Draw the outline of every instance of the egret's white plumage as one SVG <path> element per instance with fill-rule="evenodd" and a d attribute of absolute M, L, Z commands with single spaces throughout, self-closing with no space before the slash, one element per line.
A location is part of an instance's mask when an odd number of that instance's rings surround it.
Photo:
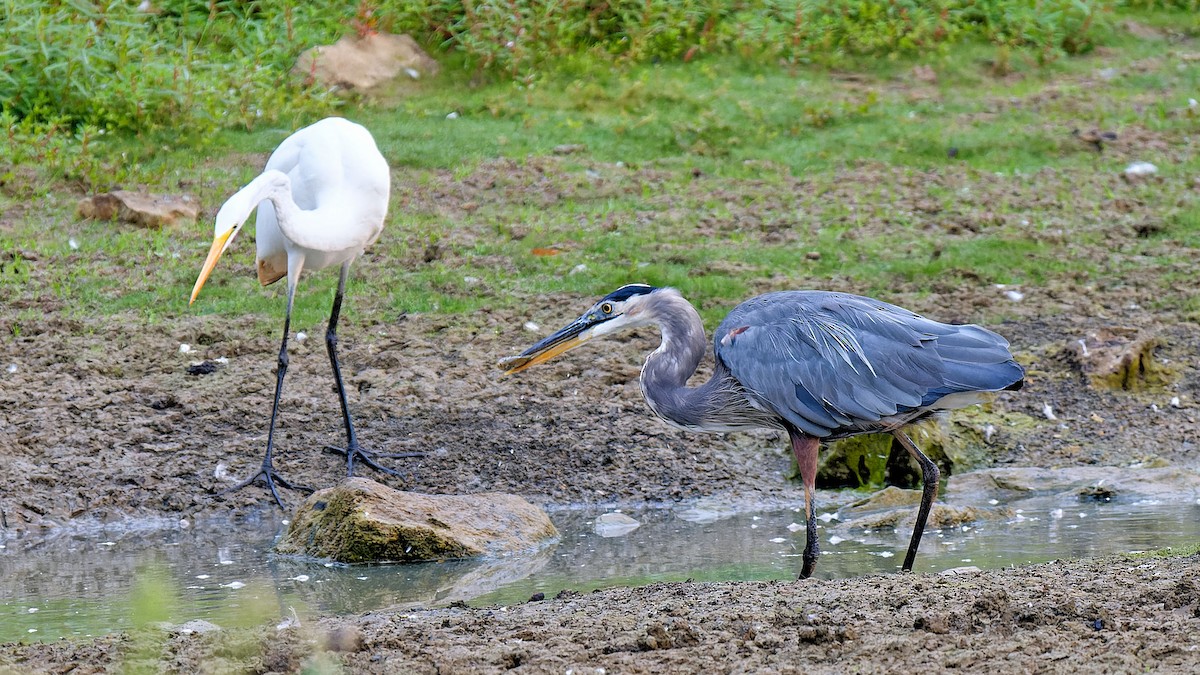
<path fill-rule="evenodd" d="M 287 363 L 287 341 L 295 293 L 301 272 L 340 265 L 340 276 L 327 331 L 326 342 L 341 403 L 347 438 L 346 452 L 349 475 L 353 475 L 354 460 L 359 457 L 374 468 L 391 473 L 358 445 L 348 408 L 336 353 L 336 329 L 350 263 L 380 236 L 386 218 L 390 186 L 390 170 L 367 128 L 341 118 L 327 118 L 293 133 L 270 155 L 263 172 L 225 202 L 216 215 L 213 243 L 190 296 L 193 303 L 221 255 L 228 249 L 252 212 L 256 209 L 257 277 L 264 286 L 287 276 L 287 307 L 266 453 L 260 470 L 233 489 L 239 489 L 262 476 L 276 501 L 282 505 L 274 484 L 293 487 L 274 471 L 271 460 L 276 416 Z"/>
<path fill-rule="evenodd" d="M 229 247 L 251 213 L 257 206 L 256 233 L 258 277 L 264 286 L 287 275 L 293 288 L 304 268 L 315 270 L 350 262 L 379 238 L 387 212 L 390 187 L 390 171 L 371 134 L 362 126 L 341 118 L 326 118 L 287 137 L 271 155 L 263 172 L 226 201 L 216 215 L 213 245 L 190 298 L 193 303 L 221 254 Z"/>

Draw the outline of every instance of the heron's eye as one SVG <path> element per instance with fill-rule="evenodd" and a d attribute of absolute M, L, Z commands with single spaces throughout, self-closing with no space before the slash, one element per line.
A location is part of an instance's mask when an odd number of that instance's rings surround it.
<path fill-rule="evenodd" d="M 613 311 L 613 307 L 611 303 L 606 302 L 601 305 L 600 309 L 603 314 L 611 314 Z"/>

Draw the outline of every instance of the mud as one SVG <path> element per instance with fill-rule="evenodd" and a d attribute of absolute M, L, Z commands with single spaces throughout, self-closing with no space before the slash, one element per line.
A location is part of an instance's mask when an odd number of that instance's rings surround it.
<path fill-rule="evenodd" d="M 1196 557 L 1140 563 L 1127 560 L 1067 563 L 954 577 L 902 576 L 780 584 L 683 584 L 621 589 L 506 608 L 451 608 L 321 621 L 315 635 L 344 624 L 361 633 L 362 648 L 330 655 L 307 633 L 260 633 L 264 670 L 297 668 L 316 659 L 340 660 L 352 672 L 493 672 L 518 667 L 530 672 L 701 670 L 717 664 L 730 671 L 880 672 L 913 667 L 967 667 L 990 663 L 1025 672 L 1172 670 L 1199 663 Z M 636 384 L 640 361 L 656 340 L 649 332 L 506 379 L 492 367 L 496 356 L 514 353 L 534 337 L 519 328 L 527 317 L 492 312 L 455 319 L 411 315 L 386 325 L 362 319 L 343 330 L 344 358 L 360 439 L 378 452 L 426 451 L 425 458 L 403 461 L 403 477 L 370 476 L 396 487 L 433 493 L 512 492 L 546 505 L 664 502 L 718 496 L 737 501 L 797 501 L 785 440 L 773 434 L 714 436 L 679 432 L 652 418 Z M 176 519 L 255 512 L 270 499 L 260 486 L 225 495 L 219 492 L 256 467 L 265 439 L 277 339 L 248 319 L 209 316 L 156 325 L 129 322 L 23 321 L 21 338 L 4 343 L 0 362 L 16 364 L 0 392 L 2 523 L 10 548 L 90 522 L 150 517 Z M 1153 391 L 1100 390 L 1090 384 L 1069 348 L 1078 337 L 1114 324 L 1104 317 L 1032 316 L 994 326 L 1011 339 L 1030 375 L 1026 390 L 1000 395 L 984 417 L 997 427 L 990 441 L 994 465 L 1057 466 L 1150 464 L 1195 468 L 1198 333 L 1193 325 L 1137 312 L 1121 316 L 1121 325 L 1143 326 L 1160 336 L 1154 357 L 1177 366 L 1170 388 Z M 286 477 L 314 486 L 326 486 L 343 475 L 343 459 L 321 448 L 341 441 L 341 426 L 322 343 L 311 339 L 294 349 L 281 415 L 278 467 Z M 131 638 L 115 636 L 77 645 L 6 646 L 0 662 L 39 671 L 75 661 L 129 663 Z M 178 635 L 167 639 L 160 663 L 190 671 L 224 648 L 216 637 Z M 980 310 L 972 293 L 938 297 L 940 307 L 917 308 L 972 316 Z M 580 298 L 547 298 L 536 318 L 550 326 L 557 307 L 580 305 Z M 206 374 L 191 374 L 195 361 L 229 359 Z M 290 505 L 303 494 L 283 492 Z"/>

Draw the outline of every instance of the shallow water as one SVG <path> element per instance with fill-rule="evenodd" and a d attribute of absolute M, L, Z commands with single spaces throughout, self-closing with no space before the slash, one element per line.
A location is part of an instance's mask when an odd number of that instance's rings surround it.
<path fill-rule="evenodd" d="M 115 529 L 56 539 L 26 549 L 21 539 L 9 539 L 0 552 L 0 642 L 97 635 L 155 621 L 182 622 L 199 618 L 227 627 L 328 614 L 355 613 L 394 606 L 429 607 L 461 600 L 473 605 L 522 603 L 538 592 L 550 597 L 565 589 L 587 591 L 596 588 L 692 578 L 698 581 L 794 579 L 804 538 L 797 509 L 729 513 L 648 509 L 624 511 L 642 524 L 623 536 L 606 537 L 596 534 L 593 521 L 602 511 L 562 510 L 550 515 L 563 534 L 558 542 L 532 554 L 489 560 L 401 566 L 340 567 L 273 557 L 267 552 L 282 526 L 276 517 L 135 532 Z M 965 566 L 988 568 L 1184 545 L 1200 541 L 1200 504 L 1066 502 L 1056 498 L 1033 498 L 1009 504 L 1016 515 L 1003 521 L 984 521 L 950 531 L 927 531 L 917 561 L 917 571 L 935 572 Z M 909 532 L 853 530 L 833 520 L 822 523 L 818 577 L 835 578 L 898 571 Z"/>

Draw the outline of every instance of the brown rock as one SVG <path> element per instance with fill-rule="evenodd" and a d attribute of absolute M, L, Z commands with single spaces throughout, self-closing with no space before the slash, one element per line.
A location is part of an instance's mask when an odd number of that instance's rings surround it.
<path fill-rule="evenodd" d="M 431 495 L 398 491 L 365 478 L 350 478 L 331 488 L 319 491 L 310 496 L 293 517 L 288 531 L 276 546 L 276 552 L 332 559 L 343 563 L 412 562 L 466 558 L 533 549 L 559 534 L 543 510 L 530 504 L 519 496 L 497 493 L 466 495 Z"/>
<path fill-rule="evenodd" d="M 933 529 L 954 528 L 977 521 L 1005 519 L 1012 517 L 1014 512 L 1006 507 L 983 508 L 935 503 L 931 510 L 926 527 Z M 914 521 L 918 509 L 914 508 L 896 508 L 871 514 L 848 521 L 842 525 L 849 528 L 872 530 L 901 527 L 902 523 L 907 528 Z"/>
<path fill-rule="evenodd" d="M 410 36 L 384 33 L 372 33 L 363 37 L 348 35 L 332 45 L 314 47 L 302 52 L 292 70 L 293 74 L 311 78 L 327 86 L 358 90 L 370 89 L 404 74 L 413 78 L 434 76 L 440 69 L 440 64 L 425 52 Z"/>
<path fill-rule="evenodd" d="M 173 226 L 181 223 L 194 223 L 199 215 L 199 207 L 189 196 L 157 195 L 118 190 L 113 192 L 100 194 L 81 200 L 77 206 L 77 212 L 81 217 L 103 220 L 117 220 L 150 229 L 160 229 L 165 226 Z"/>

